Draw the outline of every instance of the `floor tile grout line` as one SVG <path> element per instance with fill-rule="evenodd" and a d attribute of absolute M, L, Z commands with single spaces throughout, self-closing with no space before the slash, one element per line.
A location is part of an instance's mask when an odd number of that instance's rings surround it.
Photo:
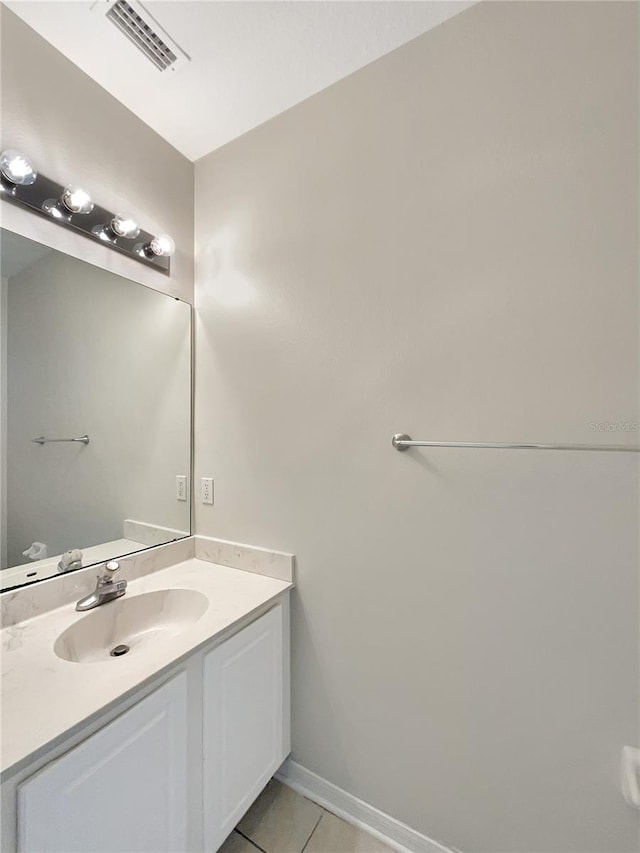
<path fill-rule="evenodd" d="M 321 806 L 322 811 L 316 822 L 312 831 L 306 841 L 300 853 L 304 853 L 310 841 L 318 827 L 319 824 L 323 817 L 326 812 Z"/>
<path fill-rule="evenodd" d="M 256 843 L 249 837 L 242 832 L 236 827 L 234 831 L 238 833 L 242 837 L 246 840 L 254 847 L 262 853 L 268 853 Z"/>

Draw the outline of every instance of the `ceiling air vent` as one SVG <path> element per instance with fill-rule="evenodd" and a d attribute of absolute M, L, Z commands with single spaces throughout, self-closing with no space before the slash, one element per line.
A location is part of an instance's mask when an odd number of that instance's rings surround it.
<path fill-rule="evenodd" d="M 132 0 L 118 0 L 110 4 L 106 16 L 160 71 L 170 70 L 174 71 L 188 62 L 189 58 L 157 23 L 141 4 Z"/>

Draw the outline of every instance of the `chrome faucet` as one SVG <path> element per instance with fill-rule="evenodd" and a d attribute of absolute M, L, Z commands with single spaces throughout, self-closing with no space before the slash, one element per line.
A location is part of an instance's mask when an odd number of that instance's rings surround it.
<path fill-rule="evenodd" d="M 120 570 L 120 566 L 118 562 L 114 560 L 108 562 L 98 570 L 96 589 L 90 594 L 79 600 L 76 605 L 76 611 L 83 611 L 89 610 L 114 599 L 124 595 L 126 591 L 127 583 L 126 579 L 119 579 L 118 574 Z"/>

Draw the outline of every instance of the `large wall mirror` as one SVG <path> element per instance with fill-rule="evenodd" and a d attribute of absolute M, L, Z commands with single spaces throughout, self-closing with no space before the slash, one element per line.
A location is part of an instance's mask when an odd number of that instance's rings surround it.
<path fill-rule="evenodd" d="M 185 303 L 2 229 L 0 233 L 1 310 L 0 315 L 0 580 L 2 589 L 12 588 L 190 535 L 191 385 L 191 307 Z"/>

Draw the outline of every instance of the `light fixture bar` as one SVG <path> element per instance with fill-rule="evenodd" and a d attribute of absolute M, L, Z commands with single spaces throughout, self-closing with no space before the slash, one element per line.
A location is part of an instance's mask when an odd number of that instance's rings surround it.
<path fill-rule="evenodd" d="M 137 261 L 158 270 L 166 275 L 170 275 L 170 256 L 166 254 L 155 254 L 147 249 L 158 236 L 140 229 L 133 237 L 120 236 L 110 226 L 117 215 L 95 203 L 88 212 L 72 212 L 62 201 L 64 195 L 68 193 L 69 187 L 54 181 L 41 174 L 37 174 L 37 180 L 30 184 L 17 184 L 7 179 L 4 174 L 0 172 L 0 195 L 4 200 L 30 210 L 58 224 L 81 234 Z"/>

